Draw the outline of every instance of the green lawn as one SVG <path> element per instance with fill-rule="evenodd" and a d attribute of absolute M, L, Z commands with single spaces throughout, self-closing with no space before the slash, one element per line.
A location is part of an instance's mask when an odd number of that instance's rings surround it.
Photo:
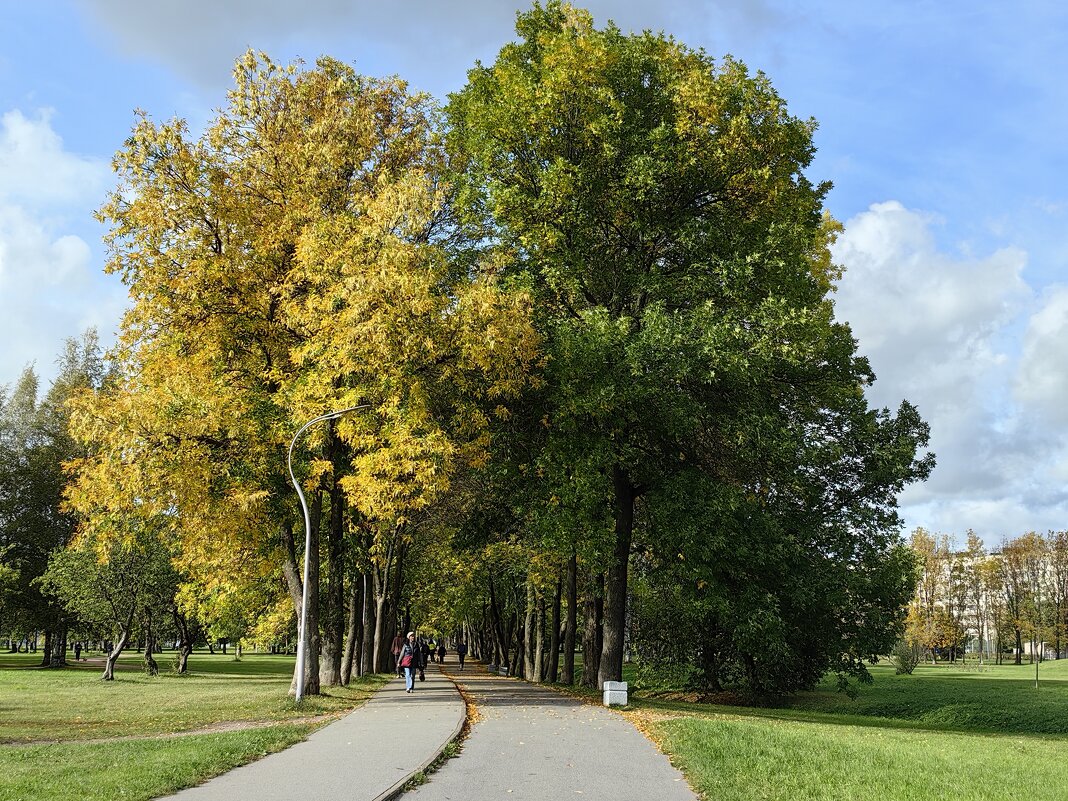
<path fill-rule="evenodd" d="M 741 798 L 782 801 L 816 801 L 875 797 L 897 801 L 928 800 L 981 801 L 1010 798 L 1065 799 L 1068 791 L 1068 659 L 1041 665 L 1039 690 L 1034 687 L 1034 666 L 946 667 L 919 667 L 912 676 L 896 676 L 890 667 L 876 666 L 873 685 L 861 687 L 856 700 L 833 690 L 830 682 L 813 692 L 802 694 L 778 708 L 714 706 L 631 694 L 632 709 L 697 789 L 708 799 Z"/>
<path fill-rule="evenodd" d="M 978 735 L 851 726 L 841 724 L 711 716 L 679 718 L 654 724 L 654 730 L 677 765 L 683 770 L 693 787 L 709 799 L 758 799 L 762 801 L 837 801 L 872 798 L 900 801 L 997 801 L 1014 798 L 1063 800 L 1068 779 L 1068 741 L 991 735 Z"/>
<path fill-rule="evenodd" d="M 161 675 L 152 678 L 140 672 L 138 654 L 124 656 L 114 682 L 100 681 L 101 666 L 82 663 L 65 670 L 37 670 L 38 655 L 1 655 L 0 661 L 0 800 L 37 798 L 62 799 L 147 799 L 170 792 L 301 740 L 316 726 L 307 717 L 341 713 L 364 702 L 388 677 L 365 677 L 344 688 L 327 688 L 323 696 L 307 697 L 299 707 L 287 696 L 294 658 L 246 653 L 241 660 L 198 652 L 190 658 L 187 677 L 166 673 L 170 655 L 160 657 Z M 266 727 L 233 731 L 167 736 L 209 729 L 219 723 L 268 722 Z"/>

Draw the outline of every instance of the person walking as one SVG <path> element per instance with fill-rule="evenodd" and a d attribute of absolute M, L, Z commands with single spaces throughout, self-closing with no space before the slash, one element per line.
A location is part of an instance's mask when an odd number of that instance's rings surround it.
<path fill-rule="evenodd" d="M 414 689 L 414 679 L 420 664 L 421 658 L 420 648 L 416 641 L 414 632 L 408 632 L 407 639 L 402 646 L 398 658 L 398 669 L 403 670 L 406 686 L 406 693 L 412 693 Z"/>
<path fill-rule="evenodd" d="M 397 632 L 391 644 L 391 652 L 394 657 L 398 676 L 402 675 L 402 671 L 399 663 L 401 650 L 406 640 L 401 635 L 400 631 Z"/>
<path fill-rule="evenodd" d="M 463 641 L 459 641 L 457 644 L 456 649 L 459 665 L 461 672 L 464 668 L 465 657 L 467 652 L 467 644 Z"/>
<path fill-rule="evenodd" d="M 439 641 L 437 650 L 438 662 L 440 664 L 444 664 L 444 661 L 446 653 L 446 647 L 443 639 Z"/>
<path fill-rule="evenodd" d="M 430 656 L 432 652 L 431 647 L 425 639 L 421 643 L 421 657 L 419 666 L 420 670 L 420 679 L 425 681 L 425 668 L 430 660 Z"/>

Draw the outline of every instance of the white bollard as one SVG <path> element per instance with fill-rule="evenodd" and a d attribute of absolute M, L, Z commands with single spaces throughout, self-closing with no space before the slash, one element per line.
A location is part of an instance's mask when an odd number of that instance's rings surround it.
<path fill-rule="evenodd" d="M 617 705 L 626 706 L 628 702 L 627 698 L 628 688 L 627 682 L 618 682 L 606 681 L 603 685 L 603 705 L 608 706 Z"/>

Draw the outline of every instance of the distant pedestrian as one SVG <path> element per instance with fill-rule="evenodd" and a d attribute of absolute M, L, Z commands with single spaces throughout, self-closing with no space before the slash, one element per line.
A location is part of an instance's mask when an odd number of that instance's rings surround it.
<path fill-rule="evenodd" d="M 398 670 L 403 670 L 406 686 L 406 693 L 412 693 L 414 689 L 414 678 L 420 663 L 420 647 L 416 642 L 414 632 L 409 632 L 406 640 L 401 647 L 397 661 Z"/>
<path fill-rule="evenodd" d="M 82 646 L 80 642 L 75 642 L 74 647 L 75 661 L 81 661 L 81 654 Z"/>
<path fill-rule="evenodd" d="M 397 664 L 397 675 L 401 676 L 401 670 L 399 663 L 401 650 L 405 643 L 405 638 L 402 637 L 400 632 L 398 631 L 393 639 L 391 646 L 391 651 Z"/>
<path fill-rule="evenodd" d="M 459 663 L 459 667 L 462 672 L 464 668 L 465 657 L 467 652 L 467 644 L 461 640 L 456 647 L 456 651 Z"/>
<path fill-rule="evenodd" d="M 420 676 L 420 680 L 425 680 L 425 668 L 429 661 L 431 661 L 431 656 L 433 652 L 429 644 L 426 640 L 423 640 L 421 644 L 421 653 Z"/>
<path fill-rule="evenodd" d="M 446 653 L 446 647 L 443 640 L 439 642 L 437 652 L 438 660 L 439 664 L 444 664 L 444 661 Z"/>

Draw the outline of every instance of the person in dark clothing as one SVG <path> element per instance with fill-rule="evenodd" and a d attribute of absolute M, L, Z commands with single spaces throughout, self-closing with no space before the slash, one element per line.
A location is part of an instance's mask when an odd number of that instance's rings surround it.
<path fill-rule="evenodd" d="M 437 649 L 438 663 L 443 665 L 446 652 L 446 647 L 443 640 L 440 640 Z"/>
<path fill-rule="evenodd" d="M 467 652 L 467 644 L 461 640 L 456 647 L 456 651 L 461 672 L 464 668 L 465 657 Z"/>
<path fill-rule="evenodd" d="M 425 679 L 425 668 L 430 660 L 431 648 L 429 644 L 426 640 L 423 640 L 421 644 L 421 653 L 420 676 L 421 680 Z"/>

